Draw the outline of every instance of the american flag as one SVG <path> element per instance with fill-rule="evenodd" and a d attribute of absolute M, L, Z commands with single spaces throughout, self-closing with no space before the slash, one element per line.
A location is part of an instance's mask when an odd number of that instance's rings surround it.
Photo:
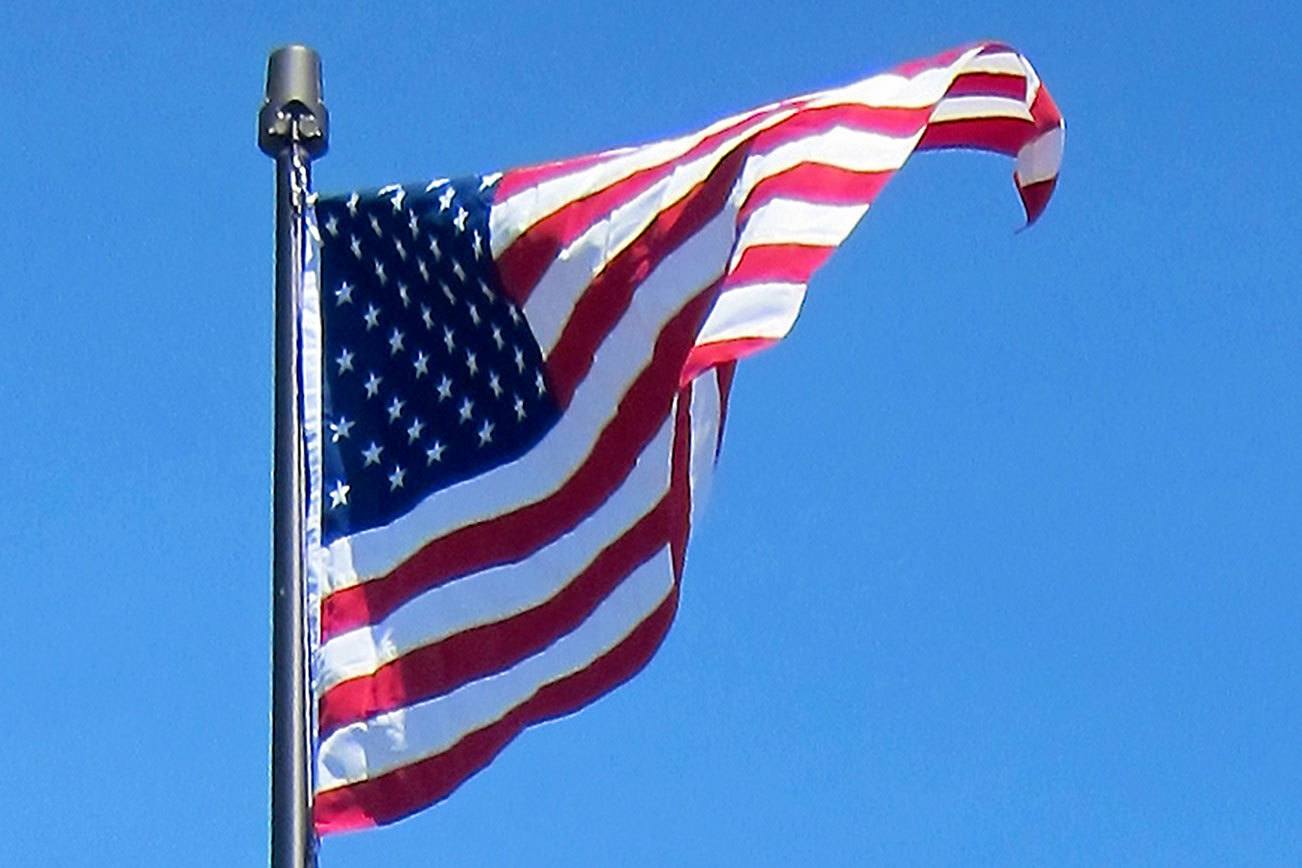
<path fill-rule="evenodd" d="M 856 225 L 881 187 L 916 149 L 977 148 L 1011 155 L 1028 223 L 1043 211 L 1056 179 L 1063 141 L 1062 118 L 1028 62 L 1008 46 L 984 43 L 952 50 L 849 85 L 771 104 L 667 141 L 507 172 L 403 186 L 316 200 L 302 297 L 301 360 L 308 474 L 306 555 L 311 611 L 315 828 L 322 834 L 391 822 L 438 801 L 486 764 L 526 726 L 573 712 L 634 675 L 654 653 L 675 614 L 688 536 L 716 459 L 736 361 L 784 337 L 795 321 L 809 277 Z"/>

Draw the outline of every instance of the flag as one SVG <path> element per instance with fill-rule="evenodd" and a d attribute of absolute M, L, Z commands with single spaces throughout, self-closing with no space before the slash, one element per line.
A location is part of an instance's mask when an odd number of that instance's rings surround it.
<path fill-rule="evenodd" d="M 881 188 L 916 149 L 975 148 L 1010 155 L 1028 223 L 1043 211 L 1056 180 L 1064 137 L 1060 115 L 1029 63 L 1009 46 L 983 42 L 910 63 L 851 85 L 772 103 L 675 139 L 501 173 L 384 188 L 315 200 L 302 296 L 300 363 L 308 485 L 305 514 L 312 668 L 314 825 L 323 834 L 392 822 L 444 798 L 531 724 L 574 712 L 637 673 L 661 643 L 676 610 L 687 542 L 717 457 L 736 361 L 786 336 L 796 319 L 810 276 L 857 224 Z"/>

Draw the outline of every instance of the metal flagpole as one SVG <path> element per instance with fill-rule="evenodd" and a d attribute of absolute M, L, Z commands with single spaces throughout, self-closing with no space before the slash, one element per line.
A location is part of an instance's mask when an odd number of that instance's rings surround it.
<path fill-rule="evenodd" d="M 271 868 L 310 868 L 315 862 L 310 810 L 307 656 L 304 577 L 302 558 L 304 457 L 301 443 L 297 348 L 298 306 L 297 290 L 303 267 L 303 212 L 307 190 L 298 179 L 307 177 L 311 159 L 324 153 L 328 142 L 328 114 L 321 100 L 320 58 L 314 50 L 298 44 L 277 49 L 269 56 L 265 100 L 258 117 L 258 146 L 276 161 L 275 383 L 273 505 L 273 608 L 271 732 Z"/>

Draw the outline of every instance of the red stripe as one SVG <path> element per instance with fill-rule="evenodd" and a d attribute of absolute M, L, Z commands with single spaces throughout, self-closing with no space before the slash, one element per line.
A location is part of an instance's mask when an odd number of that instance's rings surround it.
<path fill-rule="evenodd" d="M 322 642 L 340 633 L 382 619 L 414 595 L 457 577 L 494 565 L 521 560 L 571 528 L 598 506 L 624 480 L 643 448 L 665 420 L 683 362 L 715 291 L 712 287 L 698 294 L 668 323 L 657 340 L 653 357 L 624 395 L 617 412 L 598 437 L 593 450 L 574 474 L 555 493 L 501 516 L 459 528 L 427 544 L 387 575 L 337 591 L 323 599 L 321 610 Z"/>
<path fill-rule="evenodd" d="M 605 548 L 559 592 L 540 605 L 509 618 L 464 631 L 412 651 L 378 669 L 374 674 L 344 681 L 327 691 L 319 701 L 318 729 L 322 737 L 341 726 L 446 693 L 470 681 L 503 670 L 536 653 L 581 624 L 627 575 L 656 553 L 671 539 L 671 497 L 667 493 L 651 511 Z"/>
<path fill-rule="evenodd" d="M 787 198 L 822 204 L 859 204 L 871 202 L 894 175 L 894 171 L 870 172 L 858 172 L 833 166 L 810 162 L 800 164 L 759 181 L 748 195 L 739 213 L 738 224 L 742 224 L 756 209 L 776 198 Z"/>
<path fill-rule="evenodd" d="M 839 126 L 896 137 L 911 137 L 925 124 L 932 110 L 931 106 L 917 107 L 868 106 L 859 103 L 836 103 L 831 105 L 803 108 L 795 115 L 779 124 L 761 131 L 756 137 L 756 151 L 766 150 L 773 139 L 784 141 L 825 132 Z"/>
<path fill-rule="evenodd" d="M 1002 117 L 983 117 L 930 123 L 919 144 L 917 150 L 936 150 L 958 148 L 968 148 L 994 151 L 1014 157 L 1020 149 L 1036 132 L 1035 125 L 1027 120 Z"/>
<path fill-rule="evenodd" d="M 618 645 L 584 669 L 540 689 L 533 697 L 493 724 L 468 735 L 449 750 L 372 779 L 315 795 L 313 813 L 315 832 L 323 835 L 393 822 L 446 798 L 459 784 L 484 767 L 527 726 L 573 713 L 628 680 L 644 667 L 660 645 L 672 621 L 678 602 L 677 584 L 662 604 Z"/>
<path fill-rule="evenodd" d="M 495 195 L 495 201 L 504 201 L 521 190 L 560 176 L 581 170 L 619 156 L 619 154 L 599 153 L 510 170 L 500 179 Z"/>
<path fill-rule="evenodd" d="M 613 258 L 584 291 L 574 308 L 555 346 L 548 356 L 547 367 L 555 398 L 562 407 L 567 406 L 575 389 L 591 367 L 596 350 L 627 309 L 637 288 L 668 256 L 718 215 L 726 203 L 746 155 L 745 149 L 739 148 L 729 153 L 708 177 L 679 202 L 659 213 L 639 237 Z"/>
<path fill-rule="evenodd" d="M 1045 87 L 1041 85 L 1031 107 L 1031 115 L 1036 120 L 1037 129 L 1044 131 L 1062 125 L 1062 116 L 1055 102 Z"/>
<path fill-rule="evenodd" d="M 714 342 L 693 347 L 683 368 L 680 382 L 687 383 L 705 369 L 743 358 L 777 343 L 777 339 L 752 337 Z"/>
<path fill-rule="evenodd" d="M 1003 97 L 1019 100 L 1025 100 L 1027 88 L 1027 81 L 1024 75 L 1012 73 L 980 73 L 964 73 L 957 77 L 946 92 L 946 97 L 977 95 Z"/>
<path fill-rule="evenodd" d="M 517 303 L 523 305 L 545 272 L 560 252 L 602 218 L 671 174 L 680 166 L 711 151 L 727 138 L 737 135 L 738 131 L 756 126 L 772 116 L 772 111 L 743 119 L 704 138 L 684 153 L 666 162 L 639 170 L 605 187 L 569 202 L 528 229 L 497 257 L 496 263 L 504 289 Z"/>
<path fill-rule="evenodd" d="M 720 413 L 719 426 L 716 443 L 715 457 L 717 461 L 721 448 L 729 401 L 730 393 L 735 376 L 736 364 L 735 360 L 719 364 L 716 368 L 718 379 L 720 402 Z"/>
<path fill-rule="evenodd" d="M 987 56 L 995 54 L 1016 54 L 1016 50 L 1006 43 L 995 41 L 988 41 L 990 42 L 979 43 L 983 45 L 977 56 Z"/>
<path fill-rule="evenodd" d="M 1019 192 L 1026 212 L 1026 225 L 1028 226 L 1035 222 L 1045 210 L 1056 185 L 1057 177 L 1034 183 L 1020 188 Z"/>
<path fill-rule="evenodd" d="M 735 267 L 724 281 L 725 287 L 767 282 L 806 283 L 816 269 L 821 266 L 834 251 L 835 247 L 794 244 L 772 244 L 748 247 Z"/>
<path fill-rule="evenodd" d="M 675 434 L 671 464 L 671 496 L 667 507 L 671 512 L 667 524 L 670 531 L 670 542 L 676 587 L 683 573 L 686 548 L 690 532 L 690 515 L 691 511 L 690 488 L 691 437 L 692 425 L 690 414 L 691 400 L 691 385 L 679 389 L 676 409 Z"/>

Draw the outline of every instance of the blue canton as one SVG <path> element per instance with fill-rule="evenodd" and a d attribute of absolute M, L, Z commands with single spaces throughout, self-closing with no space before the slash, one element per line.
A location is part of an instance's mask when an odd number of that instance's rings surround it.
<path fill-rule="evenodd" d="M 324 467 L 323 542 L 393 521 L 433 492 L 514 459 L 528 451 L 554 423 L 559 413 L 548 388 L 539 348 L 521 311 L 503 293 L 489 247 L 488 216 L 497 177 L 483 176 L 409 186 L 392 185 L 369 193 L 319 199 L 315 208 L 321 240 L 321 301 L 324 323 Z"/>

